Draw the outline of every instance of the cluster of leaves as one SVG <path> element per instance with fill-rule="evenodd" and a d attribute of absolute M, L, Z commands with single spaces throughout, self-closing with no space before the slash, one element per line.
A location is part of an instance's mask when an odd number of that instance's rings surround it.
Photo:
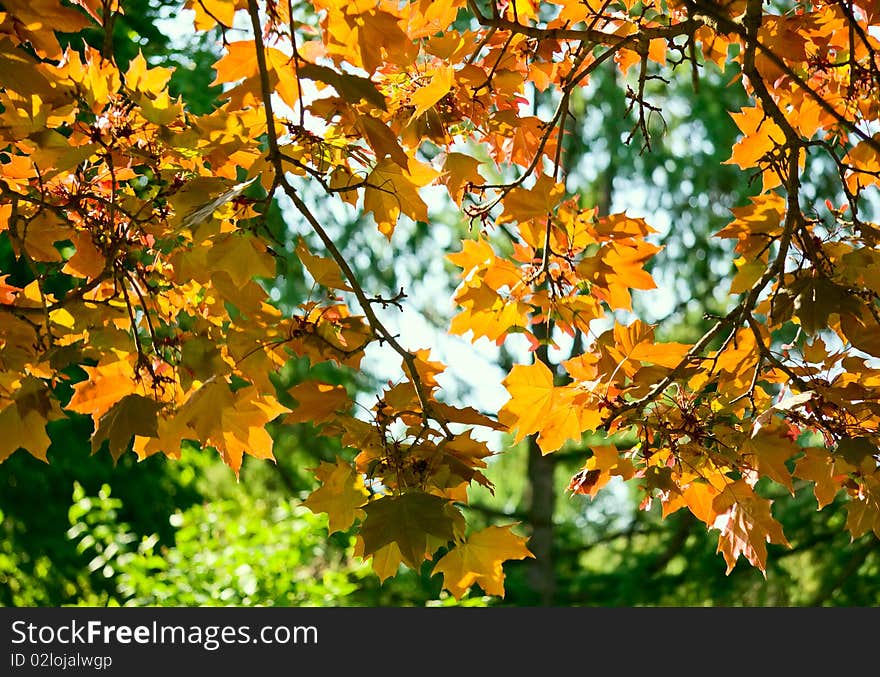
<path fill-rule="evenodd" d="M 0 18 L 0 236 L 14 251 L 15 264 L 0 275 L 0 461 L 21 448 L 45 460 L 48 423 L 73 411 L 93 418 L 93 450 L 178 457 L 183 440 L 214 448 L 237 474 L 245 454 L 271 460 L 270 421 L 311 422 L 355 452 L 314 470 L 321 483 L 306 505 L 329 514 L 331 532 L 358 526 L 358 550 L 382 579 L 443 553 L 434 566 L 456 598 L 476 583 L 489 594 L 504 595 L 503 561 L 532 555 L 509 525 L 468 533 L 462 511 L 470 484 L 491 484 L 482 472 L 491 453 L 475 426 L 536 436 L 544 454 L 589 431 L 631 431 L 639 442 L 626 450 L 597 445 L 569 490 L 592 495 L 614 476 L 640 479 L 645 506 L 658 499 L 665 515 L 684 507 L 721 534 L 718 547 L 731 569 L 740 555 L 764 569 L 768 544 L 787 541 L 755 483 L 763 475 L 791 490 L 794 476 L 814 483 L 820 508 L 845 490 L 852 536 L 880 530 L 879 414 L 872 357 L 880 357 L 876 244 L 880 227 L 868 221 L 866 194 L 880 183 L 880 137 L 869 134 L 880 112 L 880 42 L 873 36 L 880 17 L 870 2 L 795 3 L 784 13 L 765 12 L 760 0 L 721 3 L 608 0 L 603 3 L 538 0 L 417 2 L 312 0 L 310 13 L 276 0 L 192 0 L 196 31 L 220 30 L 224 52 L 215 65 L 224 104 L 197 116 L 168 94 L 169 71 L 137 57 L 120 70 L 109 37 L 101 48 L 63 49 L 55 33 L 98 27 L 108 36 L 124 8 L 116 0 L 36 3 L 6 2 Z M 717 237 L 735 239 L 738 271 L 731 288 L 731 308 L 694 344 L 657 343 L 651 325 L 614 319 L 632 308 L 632 291 L 655 287 L 644 266 L 657 252 L 649 223 L 624 213 L 605 215 L 568 192 L 562 170 L 563 137 L 572 126 L 571 97 L 600 67 L 620 70 L 646 151 L 659 107 L 646 99 L 646 82 L 679 65 L 698 70 L 730 63 L 738 67 L 751 102 L 733 117 L 742 133 L 729 161 L 761 177 L 762 190 Z M 497 418 L 441 401 L 438 378 L 444 369 L 426 350 L 409 351 L 381 320 L 380 313 L 401 299 L 367 295 L 352 267 L 300 195 L 304 181 L 372 215 L 380 235 L 392 240 L 398 219 L 428 220 L 423 186 L 441 185 L 477 231 L 450 260 L 463 270 L 451 331 L 498 342 L 525 335 L 536 354 L 533 364 L 514 366 L 504 383 L 512 396 Z M 398 354 L 404 378 L 386 386 L 366 413 L 355 408 L 345 388 L 309 379 L 280 395 L 270 375 L 293 357 L 357 368 L 370 344 Z M 294 250 L 314 282 L 313 293 L 290 315 L 280 312 L 259 280 L 276 276 L 276 246 Z M 272 241 L 265 222 L 275 195 L 285 195 L 325 250 Z M 818 156 L 834 162 L 845 202 L 810 205 L 799 189 L 801 175 Z M 547 351 L 565 334 L 584 349 L 560 365 L 548 364 Z M 526 112 L 534 90 L 556 102 L 548 120 Z M 232 25 L 250 27 L 250 39 L 230 41 Z M 793 327 L 798 333 L 781 348 L 773 337 Z M 822 445 L 798 445 L 805 432 Z M 514 177 L 493 185 L 488 174 Z"/>

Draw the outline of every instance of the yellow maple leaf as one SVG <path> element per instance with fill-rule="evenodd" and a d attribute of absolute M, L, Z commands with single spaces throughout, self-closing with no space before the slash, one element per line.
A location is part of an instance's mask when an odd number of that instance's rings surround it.
<path fill-rule="evenodd" d="M 187 8 L 195 11 L 194 19 L 194 26 L 197 31 L 207 31 L 213 29 L 219 24 L 228 28 L 232 28 L 236 5 L 235 0 L 188 0 L 186 4 Z"/>
<path fill-rule="evenodd" d="M 27 411 L 23 416 L 18 405 L 14 403 L 0 411 L 0 462 L 2 462 L 19 448 L 23 448 L 40 460 L 47 461 L 47 451 L 51 441 L 45 430 L 47 419 L 34 409 Z"/>
<path fill-rule="evenodd" d="M 770 119 L 760 107 L 743 107 L 740 112 L 730 114 L 743 134 L 742 138 L 734 146 L 731 159 L 727 163 L 734 163 L 744 169 L 757 166 L 761 159 L 776 147 L 785 144 L 785 136 L 783 132 L 774 121 Z"/>
<path fill-rule="evenodd" d="M 352 405 L 346 389 L 342 386 L 308 380 L 298 384 L 287 391 L 297 400 L 299 406 L 286 416 L 285 422 L 292 423 L 310 422 L 316 424 L 325 422 L 335 416 L 337 412 L 344 410 Z"/>
<path fill-rule="evenodd" d="M 336 463 L 322 463 L 316 471 L 316 475 L 322 482 L 322 486 L 312 492 L 303 504 L 315 513 L 327 513 L 329 520 L 329 533 L 346 530 L 357 520 L 365 515 L 361 508 L 367 500 L 368 493 L 364 487 L 363 481 L 359 473 L 345 461 L 337 460 Z M 374 557 L 379 554 L 374 552 Z"/>
<path fill-rule="evenodd" d="M 391 577 L 397 574 L 402 563 L 403 559 L 400 549 L 396 542 L 392 542 L 373 553 L 370 559 L 373 570 L 382 582 Z"/>
<path fill-rule="evenodd" d="M 240 289 L 257 276 L 264 277 L 273 277 L 275 273 L 275 261 L 262 242 L 255 237 L 242 236 L 236 233 L 231 233 L 216 238 L 216 243 L 209 253 L 209 264 L 212 269 L 228 273 L 236 287 Z"/>
<path fill-rule="evenodd" d="M 447 65 L 436 69 L 432 74 L 430 83 L 425 86 L 421 87 L 412 94 L 410 98 L 410 102 L 415 108 L 410 119 L 413 120 L 419 117 L 431 108 L 447 94 L 452 87 L 454 80 L 454 71 L 452 67 Z"/>
<path fill-rule="evenodd" d="M 63 268 L 62 272 L 79 277 L 90 279 L 97 278 L 103 271 L 106 265 L 106 260 L 103 254 L 95 245 L 89 233 L 85 232 L 78 232 L 72 237 L 76 251 L 74 255 L 68 260 Z"/>
<path fill-rule="evenodd" d="M 503 382 L 510 395 L 510 399 L 499 413 L 499 420 L 512 430 L 516 429 L 514 443 L 521 441 L 525 436 L 543 429 L 547 415 L 551 412 L 557 401 L 556 392 L 552 373 L 548 367 L 537 359 L 532 365 L 515 365 Z"/>
<path fill-rule="evenodd" d="M 554 211 L 565 194 L 565 185 L 558 182 L 552 177 L 542 173 L 531 188 L 516 187 L 507 194 L 504 201 L 504 212 L 495 220 L 498 224 L 513 221 L 523 222 L 535 218 L 542 218 Z"/>
<path fill-rule="evenodd" d="M 74 394 L 65 409 L 79 413 L 91 415 L 96 425 L 104 414 L 124 397 L 137 391 L 134 369 L 128 360 L 120 360 L 92 367 L 88 366 L 82 367 L 88 375 L 88 379 L 74 385 Z"/>
<path fill-rule="evenodd" d="M 794 493 L 791 473 L 784 463 L 801 450 L 790 438 L 765 428 L 746 441 L 742 448 L 743 453 L 754 457 L 759 473 L 788 488 L 790 492 Z"/>
<path fill-rule="evenodd" d="M 691 482 L 690 484 L 682 488 L 680 496 L 693 515 L 710 527 L 714 524 L 717 514 L 713 507 L 713 503 L 719 492 L 711 484 L 702 482 Z"/>
<path fill-rule="evenodd" d="M 513 443 L 517 443 L 529 434 L 538 433 L 537 443 L 544 455 L 557 450 L 569 439 L 579 441 L 584 430 L 595 429 L 601 422 L 601 414 L 584 392 L 573 386 L 555 387 L 551 370 L 539 360 L 529 366 L 515 365 L 503 382 L 511 397 L 499 413 L 499 422 L 508 427 L 511 431 L 516 430 Z"/>
<path fill-rule="evenodd" d="M 333 259 L 312 254 L 308 249 L 303 239 L 299 238 L 295 251 L 297 256 L 314 279 L 316 283 L 328 288 L 349 291 L 353 291 L 343 277 L 340 267 Z"/>
<path fill-rule="evenodd" d="M 880 493 L 877 478 L 869 476 L 864 481 L 863 489 L 858 497 L 852 499 L 846 504 L 847 516 L 846 527 L 854 540 L 871 531 L 880 538 Z"/>
<path fill-rule="evenodd" d="M 831 503 L 842 488 L 840 482 L 836 481 L 833 459 L 827 449 L 811 447 L 803 449 L 804 455 L 796 461 L 793 474 L 797 477 L 814 483 L 814 492 L 820 509 Z"/>
<path fill-rule="evenodd" d="M 416 178 L 409 172 L 404 170 L 391 159 L 384 159 L 378 163 L 367 178 L 364 200 L 364 210 L 373 213 L 378 229 L 390 240 L 401 212 L 415 220 L 427 221 L 428 217 L 427 206 L 418 193 L 419 184 L 415 182 Z"/>
<path fill-rule="evenodd" d="M 443 573 L 444 586 L 459 600 L 475 582 L 489 595 L 504 596 L 504 579 L 503 562 L 514 559 L 518 560 L 534 556 L 526 546 L 526 538 L 515 535 L 510 526 L 492 526 L 470 535 L 464 543 L 460 543 L 440 559 L 433 569 L 432 574 Z"/>

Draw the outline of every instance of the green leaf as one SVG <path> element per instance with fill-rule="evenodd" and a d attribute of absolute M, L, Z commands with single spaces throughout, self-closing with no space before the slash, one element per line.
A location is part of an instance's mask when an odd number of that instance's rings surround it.
<path fill-rule="evenodd" d="M 389 543 L 397 543 L 403 559 L 411 568 L 417 568 L 424 559 L 428 548 L 428 536 L 430 535 L 444 541 L 452 540 L 454 536 L 453 520 L 446 510 L 449 501 L 433 495 L 417 492 L 413 492 L 397 496 L 385 496 L 364 506 L 366 517 L 362 525 L 360 534 L 364 543 L 364 556 L 370 555 Z"/>
<path fill-rule="evenodd" d="M 847 462 L 858 468 L 864 459 L 877 453 L 878 449 L 867 437 L 853 437 L 841 439 L 838 444 L 837 451 Z"/>

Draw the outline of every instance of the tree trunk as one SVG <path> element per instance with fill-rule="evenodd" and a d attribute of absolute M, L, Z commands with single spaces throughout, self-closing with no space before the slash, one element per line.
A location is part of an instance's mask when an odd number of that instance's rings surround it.
<path fill-rule="evenodd" d="M 556 497 L 554 474 L 556 460 L 553 455 L 543 455 L 537 443 L 537 434 L 528 437 L 528 461 L 527 472 L 529 492 L 529 501 L 528 518 L 532 529 L 529 547 L 536 559 L 531 560 L 528 576 L 530 587 L 537 597 L 537 603 L 543 606 L 552 606 L 555 598 L 556 578 L 554 555 L 554 517 Z M 536 359 L 540 361 L 555 373 L 554 365 L 550 362 L 547 345 L 543 343 L 536 351 Z M 546 324 L 535 325 L 535 335 L 540 340 L 545 340 L 550 333 Z"/>
<path fill-rule="evenodd" d="M 528 441 L 528 479 L 531 495 L 528 515 L 532 530 L 529 547 L 536 559 L 531 562 L 528 578 L 530 586 L 537 596 L 538 602 L 541 606 L 550 606 L 554 604 L 556 581 L 553 552 L 554 538 L 554 524 L 553 519 L 556 497 L 556 491 L 554 479 L 556 460 L 553 455 L 542 455 L 534 436 L 529 436 Z"/>

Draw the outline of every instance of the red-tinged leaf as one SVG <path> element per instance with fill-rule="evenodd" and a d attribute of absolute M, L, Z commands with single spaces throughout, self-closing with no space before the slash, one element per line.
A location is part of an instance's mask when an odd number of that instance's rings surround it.
<path fill-rule="evenodd" d="M 591 446 L 592 455 L 585 463 L 583 467 L 572 479 L 569 484 L 568 490 L 574 493 L 582 494 L 593 497 L 610 481 L 613 476 L 617 476 L 626 481 L 634 476 L 634 469 L 631 461 L 621 457 L 616 446 L 612 445 Z"/>
<path fill-rule="evenodd" d="M 13 304 L 18 292 L 22 291 L 22 289 L 13 285 L 8 284 L 6 281 L 10 275 L 6 274 L 0 276 L 0 304 L 7 304 L 5 305 Z"/>
<path fill-rule="evenodd" d="M 717 551 L 722 553 L 727 563 L 727 574 L 732 571 L 739 556 L 743 556 L 766 576 L 767 554 L 767 543 L 790 545 L 783 533 L 781 525 L 773 518 L 770 509 L 772 502 L 757 495 L 743 480 L 726 485 L 713 502 L 713 508 L 719 513 L 713 525 L 720 533 Z"/>
<path fill-rule="evenodd" d="M 594 490 L 602 474 L 600 469 L 582 469 L 573 476 L 568 485 L 567 491 L 577 494 L 583 494 L 591 496 L 595 494 Z"/>

